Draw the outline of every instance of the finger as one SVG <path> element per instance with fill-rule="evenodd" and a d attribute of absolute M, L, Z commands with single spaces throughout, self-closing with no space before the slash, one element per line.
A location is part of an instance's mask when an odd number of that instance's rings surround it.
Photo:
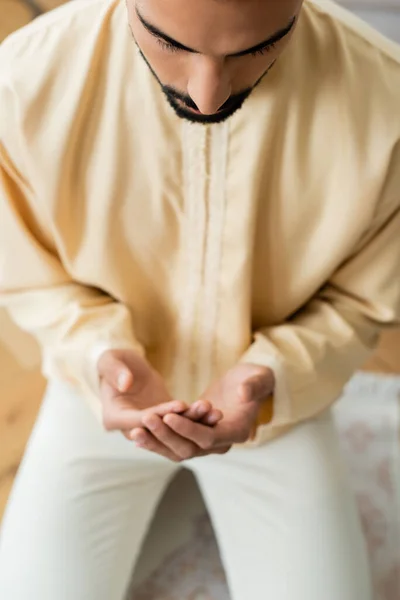
<path fill-rule="evenodd" d="M 249 434 L 246 426 L 240 420 L 236 423 L 223 420 L 214 427 L 205 426 L 201 424 L 191 422 L 180 415 L 174 415 L 170 414 L 165 416 L 163 420 L 175 433 L 192 441 L 201 448 L 208 451 L 208 454 L 218 448 L 230 446 L 235 443 L 242 443 L 248 440 Z"/>
<path fill-rule="evenodd" d="M 205 400 L 199 400 L 190 407 L 187 411 L 183 413 L 183 416 L 194 421 L 203 423 L 204 425 L 213 426 L 217 424 L 221 420 L 223 416 L 222 412 L 218 409 L 213 408 L 209 401 Z"/>
<path fill-rule="evenodd" d="M 183 460 L 191 459 L 198 454 L 199 448 L 191 441 L 182 437 L 173 431 L 165 424 L 161 418 L 153 414 L 152 416 L 143 418 L 144 425 L 161 444 L 165 446 L 178 457 Z"/>
<path fill-rule="evenodd" d="M 123 435 L 130 441 L 135 443 L 138 448 L 142 448 L 161 455 L 175 462 L 181 462 L 182 459 L 164 446 L 148 431 L 142 428 L 137 428 L 130 432 L 123 432 Z M 231 446 L 225 446 L 223 447 L 214 449 L 212 453 L 214 454 L 223 455 L 230 451 Z M 200 449 L 197 453 L 197 457 L 203 457 L 211 453 Z"/>
<path fill-rule="evenodd" d="M 212 409 L 201 421 L 202 424 L 210 426 L 215 426 L 223 417 L 223 413 L 218 409 Z"/>
<path fill-rule="evenodd" d="M 204 450 L 211 450 L 216 444 L 215 429 L 199 423 L 196 423 L 180 415 L 175 415 L 169 414 L 164 417 L 163 421 L 171 430 L 180 436 L 194 443 L 195 445 Z"/>
<path fill-rule="evenodd" d="M 182 459 L 166 447 L 160 442 L 149 432 L 141 428 L 137 428 L 131 432 L 131 439 L 135 442 L 136 446 L 164 457 L 174 462 L 181 462 Z"/>
<path fill-rule="evenodd" d="M 101 383 L 102 409 L 103 426 L 107 431 L 122 430 L 131 430 L 141 424 L 140 417 L 140 411 L 133 408 L 129 410 L 120 406 L 120 397 L 116 395 L 115 391 L 104 379 Z"/>
<path fill-rule="evenodd" d="M 135 394 L 119 394 L 106 380 L 102 380 L 101 385 L 101 390 L 103 399 L 103 403 L 117 405 L 119 401 L 123 400 L 126 406 L 127 401 L 131 400 L 132 408 L 135 409 Z M 151 413 L 151 414 L 155 412 L 161 416 L 163 416 L 171 412 L 180 414 L 188 409 L 188 405 L 182 401 L 172 400 L 171 401 L 149 407 L 148 409 L 143 409 L 140 411 L 144 414 Z M 120 408 L 121 412 L 126 409 Z"/>
<path fill-rule="evenodd" d="M 117 430 L 126 431 L 130 431 L 133 429 L 142 425 L 141 412 L 134 409 L 128 410 L 121 410 L 111 404 L 109 405 L 103 404 L 103 422 L 104 428 L 108 431 L 113 431 Z"/>
<path fill-rule="evenodd" d="M 200 421 L 207 416 L 212 408 L 210 402 L 203 400 L 199 400 L 192 405 L 187 411 L 183 413 L 183 416 L 194 421 Z"/>
<path fill-rule="evenodd" d="M 128 391 L 133 384 L 133 375 L 130 370 L 124 362 L 117 358 L 111 353 L 107 351 L 100 359 L 98 363 L 98 371 L 100 378 L 104 380 L 114 389 L 122 393 Z"/>
<path fill-rule="evenodd" d="M 239 386 L 239 393 L 243 400 L 247 402 L 252 401 L 260 401 L 271 395 L 273 389 L 273 385 L 272 378 L 268 373 L 256 375 L 250 378 Z"/>
<path fill-rule="evenodd" d="M 130 431 L 137 427 L 143 426 L 143 418 L 154 415 L 161 418 L 168 414 L 181 413 L 182 409 L 181 403 L 177 402 L 171 402 L 144 410 L 131 409 L 121 408 L 118 403 L 118 395 L 111 400 L 103 402 L 103 423 L 107 431 L 121 430 L 122 431 Z"/>
<path fill-rule="evenodd" d="M 179 413 L 188 408 L 186 404 L 179 401 L 173 401 L 158 405 L 145 410 L 137 410 L 134 406 L 135 399 L 132 395 L 132 408 L 126 408 L 128 398 L 130 397 L 119 395 L 104 379 L 101 383 L 101 390 L 103 402 L 103 425 L 107 431 L 121 430 L 126 431 L 130 431 L 143 425 L 142 418 L 145 414 L 152 414 L 157 411 L 161 416 L 172 413 Z M 123 406 L 120 405 L 123 401 Z"/>
<path fill-rule="evenodd" d="M 232 446 L 230 445 L 228 446 L 224 446 L 220 448 L 216 448 L 213 450 L 213 454 L 217 454 L 222 455 L 227 453 L 231 450 Z"/>
<path fill-rule="evenodd" d="M 153 406 L 149 408 L 142 411 L 143 418 L 155 414 L 162 417 L 170 413 L 176 413 L 181 414 L 185 412 L 188 408 L 187 404 L 183 402 L 179 401 L 172 401 L 162 404 Z"/>

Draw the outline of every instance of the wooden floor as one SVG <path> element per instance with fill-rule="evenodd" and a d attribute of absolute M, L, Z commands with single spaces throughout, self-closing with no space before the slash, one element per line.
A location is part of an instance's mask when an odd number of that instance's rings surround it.
<path fill-rule="evenodd" d="M 45 387 L 45 381 L 37 370 L 22 371 L 13 357 L 0 346 L 0 506 L 0 520 L 2 515 L 13 480 L 21 459 L 26 443 L 35 420 Z M 400 374 L 400 332 L 395 332 L 385 336 L 375 357 L 367 364 L 367 369 L 375 372 Z"/>
<path fill-rule="evenodd" d="M 22 371 L 9 355 L 2 351 L 0 346 L 0 363 L 1 367 L 0 378 L 0 520 L 3 513 L 4 507 L 25 447 L 37 414 L 45 387 L 45 382 L 38 370 L 28 371 Z"/>

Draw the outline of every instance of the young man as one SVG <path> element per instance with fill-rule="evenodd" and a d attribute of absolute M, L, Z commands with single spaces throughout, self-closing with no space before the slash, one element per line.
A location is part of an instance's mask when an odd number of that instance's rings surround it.
<path fill-rule="evenodd" d="M 0 49 L 1 178 L 0 265 L 1 300 L 20 327 L 36 336 L 43 349 L 43 370 L 51 382 L 4 519 L 0 554 L 0 597 L 4 600 L 122 600 L 150 519 L 168 482 L 182 463 L 195 473 L 212 516 L 233 600 L 371 600 L 371 590 L 361 529 L 340 456 L 330 408 L 352 373 L 362 365 L 382 328 L 400 321 L 400 50 L 332 3 L 318 0 L 127 0 L 75 0 L 9 38 Z"/>

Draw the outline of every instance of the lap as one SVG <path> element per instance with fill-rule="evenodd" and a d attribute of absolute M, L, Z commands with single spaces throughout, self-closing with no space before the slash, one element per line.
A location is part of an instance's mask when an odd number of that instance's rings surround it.
<path fill-rule="evenodd" d="M 80 397 L 68 386 L 55 382 L 50 384 L 18 474 L 5 515 L 0 540 L 0 598 L 22 600 L 32 598 L 68 600 L 122 598 L 135 560 L 158 502 L 177 466 L 136 448 L 121 435 L 104 432 Z"/>
<path fill-rule="evenodd" d="M 213 521 L 234 600 L 250 597 L 254 600 L 272 597 L 276 600 L 313 600 L 323 597 L 327 600 L 354 600 L 370 598 L 367 558 L 360 522 L 331 414 L 330 410 L 319 417 L 298 426 L 281 438 L 260 447 L 235 449 L 225 457 L 214 457 L 192 463 Z"/>

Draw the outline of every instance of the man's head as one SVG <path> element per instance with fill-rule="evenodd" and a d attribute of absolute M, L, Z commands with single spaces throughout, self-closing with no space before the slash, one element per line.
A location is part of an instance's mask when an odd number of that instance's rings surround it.
<path fill-rule="evenodd" d="M 275 62 L 288 43 L 295 26 L 303 0 L 127 0 L 130 27 L 137 44 L 145 60 L 160 84 L 169 102 L 179 116 L 194 122 L 207 123 L 221 122 L 238 110 L 254 88 Z"/>

